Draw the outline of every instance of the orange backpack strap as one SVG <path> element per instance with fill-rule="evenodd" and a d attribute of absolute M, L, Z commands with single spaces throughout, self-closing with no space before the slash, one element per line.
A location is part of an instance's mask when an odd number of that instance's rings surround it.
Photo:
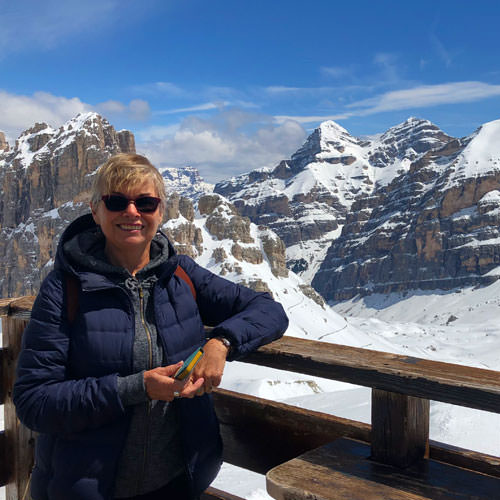
<path fill-rule="evenodd" d="M 80 286 L 79 282 L 76 277 L 69 273 L 65 273 L 66 291 L 66 304 L 68 321 L 71 325 L 75 320 L 79 305 L 79 292 Z"/>
<path fill-rule="evenodd" d="M 192 294 L 196 302 L 196 291 L 194 285 L 192 281 L 188 275 L 180 265 L 179 264 L 174 272 L 174 274 L 177 276 L 181 279 L 186 282 L 186 283 L 190 288 Z"/>

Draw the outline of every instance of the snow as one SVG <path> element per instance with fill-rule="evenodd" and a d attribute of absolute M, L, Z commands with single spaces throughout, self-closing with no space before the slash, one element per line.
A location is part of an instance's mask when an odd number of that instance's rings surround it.
<path fill-rule="evenodd" d="M 295 325 L 292 329 L 294 333 L 307 338 L 392 352 L 490 369 L 500 371 L 500 326 L 498 319 L 500 304 L 500 280 L 486 287 L 457 289 L 449 292 L 416 291 L 408 294 L 374 295 L 362 298 L 358 297 L 323 309 L 319 305 L 315 308 L 305 299 L 299 300 L 298 292 L 292 289 L 299 279 L 291 274 L 279 289 L 280 298 Z M 239 362 L 227 363 L 222 387 L 299 406 L 363 422 L 370 422 L 370 389 L 291 372 L 286 372 Z M 494 455 L 500 456 L 500 434 L 493 430 L 500 428 L 500 415 L 431 401 L 430 436 L 433 440 Z M 269 500 L 265 486 L 265 477 L 225 463 L 213 486 L 250 500 Z"/>
<path fill-rule="evenodd" d="M 496 120 L 483 125 L 470 137 L 470 141 L 458 157 L 456 164 L 455 173 L 450 176 L 447 187 L 460 184 L 464 178 L 473 178 L 494 171 L 499 171 L 500 167 L 499 163 L 500 157 L 500 120 Z"/>

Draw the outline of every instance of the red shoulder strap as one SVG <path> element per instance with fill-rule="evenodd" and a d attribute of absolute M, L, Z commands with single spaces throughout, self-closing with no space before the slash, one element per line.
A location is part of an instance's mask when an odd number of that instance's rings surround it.
<path fill-rule="evenodd" d="M 66 292 L 67 296 L 66 299 L 67 315 L 69 323 L 72 324 L 76 318 L 76 314 L 78 310 L 79 302 L 79 282 L 73 275 L 69 273 L 65 273 L 66 288 Z"/>
<path fill-rule="evenodd" d="M 196 291 L 191 279 L 188 275 L 180 265 L 178 265 L 174 273 L 177 276 L 181 279 L 186 282 L 186 283 L 190 288 L 192 294 L 196 302 Z"/>

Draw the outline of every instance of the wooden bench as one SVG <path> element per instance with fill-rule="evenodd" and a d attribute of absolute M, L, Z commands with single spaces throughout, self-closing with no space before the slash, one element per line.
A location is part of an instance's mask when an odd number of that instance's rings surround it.
<path fill-rule="evenodd" d="M 500 413 L 500 376 L 498 372 L 392 354 L 308 341 L 300 341 L 301 350 L 297 349 L 296 339 L 286 338 L 261 349 L 257 363 L 281 368 L 285 365 L 298 371 L 350 382 L 372 387 L 372 413 L 371 446 L 348 439 L 340 439 L 299 456 L 269 471 L 267 475 L 268 492 L 277 500 L 332 500 L 341 499 L 358 500 L 379 499 L 383 500 L 424 499 L 500 499 L 500 478 L 487 476 L 429 459 L 429 439 L 430 399 Z"/>
<path fill-rule="evenodd" d="M 372 425 L 294 407 L 284 404 L 220 389 L 214 392 L 214 399 L 225 447 L 224 458 L 227 462 L 261 473 L 269 473 L 269 484 L 286 485 L 277 473 L 295 460 L 316 456 L 317 466 L 324 464 L 324 472 L 339 480 L 340 476 L 357 479 L 367 488 L 366 480 L 346 471 L 347 464 L 364 463 L 363 467 L 372 467 L 370 477 L 375 477 L 373 470 L 384 471 L 387 478 L 404 477 L 412 470 L 444 470 L 431 464 L 441 462 L 452 470 L 462 466 L 479 492 L 500 477 L 500 458 L 428 441 L 429 399 L 500 413 L 500 373 L 492 371 L 325 343 L 286 337 L 260 349 L 246 358 L 246 362 L 372 387 Z M 5 405 L 5 432 L 0 434 L 0 484 L 7 484 L 7 500 L 19 500 L 25 491 L 33 459 L 33 435 L 16 418 L 11 396 L 14 369 L 24 327 L 30 315 L 33 298 L 23 298 L 19 300 L 0 300 L 0 313 L 3 317 L 3 348 L 0 352 L 0 361 L 2 366 L 1 395 Z M 471 497 L 421 496 L 400 486 L 393 487 L 403 497 L 365 496 L 361 498 L 399 499 L 428 498 L 475 498 Z M 203 499 L 240 500 L 236 496 L 211 488 L 204 493 Z M 302 485 L 310 484 L 316 472 L 299 478 Z M 369 484 L 375 496 L 380 485 L 389 486 L 383 482 Z M 353 446 L 337 440 L 346 436 L 355 439 Z M 433 484 L 430 474 L 420 479 L 421 484 Z M 356 500 L 355 491 L 346 491 L 345 499 Z M 333 462 L 327 457 L 336 449 L 337 458 Z M 331 464 L 344 464 L 340 471 L 334 471 Z M 331 488 L 328 499 L 334 499 L 337 489 Z"/>
<path fill-rule="evenodd" d="M 431 460 L 426 460 L 403 469 L 371 460 L 371 448 L 366 444 L 345 438 L 315 449 L 276 467 L 267 473 L 267 489 L 270 495 L 277 500 L 422 500 L 494 500 L 500 498 L 500 478 L 485 476 L 454 466 Z"/>

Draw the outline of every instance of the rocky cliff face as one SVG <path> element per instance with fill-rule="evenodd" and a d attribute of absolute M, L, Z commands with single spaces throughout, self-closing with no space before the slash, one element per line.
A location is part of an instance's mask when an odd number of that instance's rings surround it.
<path fill-rule="evenodd" d="M 1 146 L 3 137 L 0 137 L 0 296 L 13 296 L 33 293 L 51 266 L 58 238 L 62 229 L 78 215 L 87 210 L 87 196 L 93 174 L 99 165 L 112 155 L 121 152 L 135 152 L 134 136 L 128 131 L 117 132 L 105 119 L 94 113 L 79 115 L 56 130 L 45 124 L 38 124 L 21 134 L 12 150 Z"/>
<path fill-rule="evenodd" d="M 409 163 L 409 168 L 370 196 L 361 198 L 352 205 L 341 235 L 330 247 L 323 263 L 311 284 L 327 299 L 340 300 L 375 292 L 383 293 L 413 289 L 450 289 L 464 286 L 488 284 L 500 277 L 500 120 L 486 124 L 471 136 L 461 140 L 448 141 L 444 146 L 433 149 Z"/>
<path fill-rule="evenodd" d="M 451 288 L 468 284 L 488 283 L 500 275 L 500 246 L 498 236 L 498 195 L 500 172 L 500 122 L 486 124 L 472 136 L 461 139 L 450 137 L 429 121 L 411 118 L 379 136 L 362 139 L 353 137 L 334 122 L 326 122 L 313 132 L 302 147 L 288 160 L 282 162 L 272 170 L 260 170 L 217 184 L 214 190 L 228 197 L 238 210 L 254 222 L 270 226 L 286 244 L 287 265 L 315 287 L 326 299 L 343 300 L 360 293 L 403 291 L 416 288 Z"/>
<path fill-rule="evenodd" d="M 372 194 L 409 169 L 411 164 L 432 150 L 443 147 L 451 142 L 452 138 L 447 136 L 434 125 L 427 121 L 411 118 L 404 123 L 391 129 L 380 137 L 368 139 L 355 138 L 344 129 L 332 121 L 325 122 L 311 134 L 305 143 L 289 160 L 283 161 L 272 170 L 258 170 L 217 184 L 214 191 L 228 197 L 242 215 L 248 216 L 254 223 L 267 225 L 277 233 L 287 246 L 287 263 L 289 268 L 298 273 L 307 281 L 312 280 L 323 260 L 330 245 L 336 240 L 353 209 L 353 204 L 370 198 Z M 360 213 L 359 218 L 367 217 L 367 213 Z"/>
<path fill-rule="evenodd" d="M 196 204 L 196 209 L 190 199 L 177 195 L 171 195 L 168 206 L 174 208 L 167 211 L 165 223 L 163 229 L 178 251 L 200 261 L 222 276 L 227 276 L 256 290 L 272 292 L 259 268 L 263 266 L 270 271 L 275 278 L 287 278 L 289 273 L 285 263 L 285 246 L 278 236 L 264 226 L 256 227 L 248 218 L 240 216 L 234 206 L 220 195 L 206 195 L 201 197 Z"/>
<path fill-rule="evenodd" d="M 192 167 L 182 167 L 180 168 L 161 168 L 160 171 L 165 180 L 165 184 L 169 192 L 174 192 L 182 196 L 197 201 L 200 197 L 213 192 L 214 184 L 206 183 L 200 175 L 197 169 Z"/>

